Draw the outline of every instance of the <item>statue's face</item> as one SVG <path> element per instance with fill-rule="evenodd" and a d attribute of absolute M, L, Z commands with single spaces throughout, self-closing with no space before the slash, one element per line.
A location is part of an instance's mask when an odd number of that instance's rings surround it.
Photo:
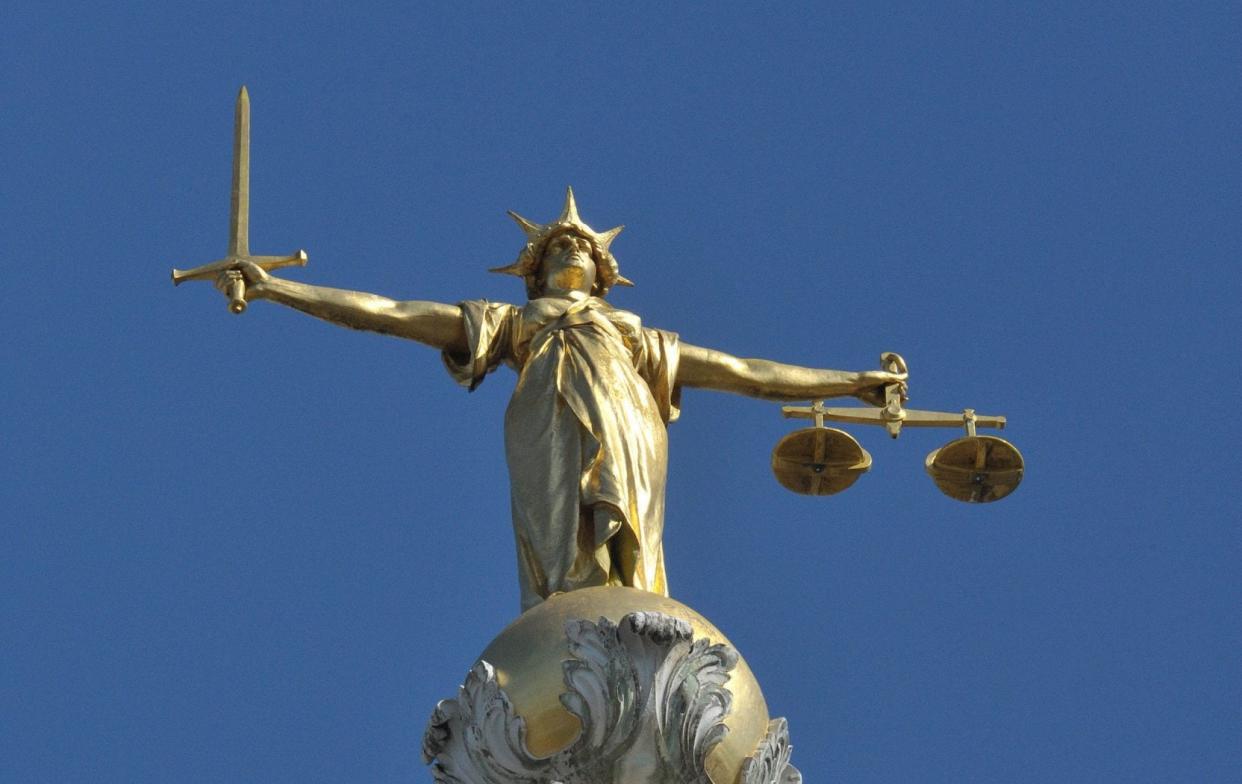
<path fill-rule="evenodd" d="M 549 241 L 544 251 L 541 264 L 542 288 L 545 293 L 576 291 L 590 295 L 596 281 L 597 269 L 592 255 L 593 247 L 591 241 L 575 234 L 567 233 L 555 237 Z"/>

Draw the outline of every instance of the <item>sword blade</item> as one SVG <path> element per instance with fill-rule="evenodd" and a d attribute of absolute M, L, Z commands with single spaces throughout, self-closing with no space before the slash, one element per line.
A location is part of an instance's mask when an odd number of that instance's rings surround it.
<path fill-rule="evenodd" d="M 248 92 L 242 85 L 236 102 L 233 153 L 233 177 L 232 181 L 229 248 L 228 256 L 245 257 L 249 255 L 248 234 L 249 206 L 249 182 L 250 112 Z"/>

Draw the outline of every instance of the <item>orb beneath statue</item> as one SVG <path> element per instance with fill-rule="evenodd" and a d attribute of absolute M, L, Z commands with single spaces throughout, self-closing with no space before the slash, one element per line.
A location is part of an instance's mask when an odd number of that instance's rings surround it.
<path fill-rule="evenodd" d="M 492 782 L 527 780 L 613 782 L 697 782 L 761 784 L 800 781 L 800 775 L 789 763 L 790 748 L 785 720 L 771 721 L 759 686 L 749 667 L 721 632 L 699 613 L 671 598 L 631 588 L 604 585 L 555 595 L 521 615 L 487 646 L 470 672 L 456 699 L 442 701 L 433 714 L 424 741 L 424 756 L 440 781 L 469 780 Z"/>

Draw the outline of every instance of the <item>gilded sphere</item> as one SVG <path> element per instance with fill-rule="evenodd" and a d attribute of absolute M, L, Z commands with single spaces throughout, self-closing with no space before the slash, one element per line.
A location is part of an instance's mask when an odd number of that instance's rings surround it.
<path fill-rule="evenodd" d="M 696 638 L 705 637 L 712 643 L 731 644 L 720 631 L 700 614 L 671 598 L 627 587 L 599 586 L 556 595 L 523 613 L 493 640 L 479 658 L 494 666 L 498 683 L 509 694 L 515 712 L 526 720 L 526 743 L 531 754 L 542 758 L 564 749 L 577 738 L 580 722 L 562 706 L 559 696 L 566 691 L 561 663 L 571 658 L 564 628 L 567 621 L 574 619 L 596 621 L 602 617 L 618 624 L 626 614 L 637 611 L 659 612 L 688 621 Z M 757 681 L 745 661 L 740 657 L 726 684 L 733 696 L 732 708 L 725 722 L 730 731 L 708 756 L 705 769 L 714 784 L 734 784 L 743 762 L 764 738 L 769 718 L 766 704 Z"/>

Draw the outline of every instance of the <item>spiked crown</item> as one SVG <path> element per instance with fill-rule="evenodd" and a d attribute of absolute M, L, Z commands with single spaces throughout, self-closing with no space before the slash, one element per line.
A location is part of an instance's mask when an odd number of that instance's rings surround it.
<path fill-rule="evenodd" d="M 580 220 L 572 188 L 567 188 L 565 203 L 560 215 L 555 221 L 547 224 L 537 224 L 511 211 L 507 212 L 524 232 L 527 242 L 515 261 L 511 265 L 490 269 L 494 272 L 519 276 L 525 279 L 528 297 L 533 298 L 539 295 L 539 278 L 540 264 L 544 250 L 549 240 L 566 233 L 576 234 L 591 242 L 597 271 L 594 295 L 604 297 L 613 285 L 633 286 L 632 282 L 620 275 L 618 263 L 609 250 L 611 243 L 624 227 L 618 226 L 603 232 L 597 232 Z"/>

